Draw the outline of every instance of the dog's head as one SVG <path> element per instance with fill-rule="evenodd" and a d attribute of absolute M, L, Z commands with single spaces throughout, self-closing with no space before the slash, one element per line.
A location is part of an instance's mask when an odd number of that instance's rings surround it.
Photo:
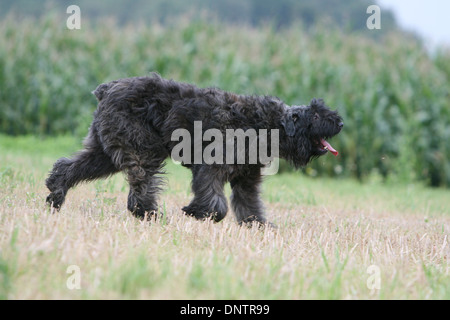
<path fill-rule="evenodd" d="M 285 132 L 288 144 L 288 148 L 285 149 L 286 157 L 296 166 L 306 165 L 312 159 L 324 155 L 329 151 L 337 157 L 338 153 L 330 144 L 327 140 L 338 134 L 341 130 L 343 126 L 343 121 L 337 111 L 333 111 L 328 108 L 321 99 L 313 99 L 309 106 L 293 106 L 287 109 L 281 121 L 281 124 Z"/>

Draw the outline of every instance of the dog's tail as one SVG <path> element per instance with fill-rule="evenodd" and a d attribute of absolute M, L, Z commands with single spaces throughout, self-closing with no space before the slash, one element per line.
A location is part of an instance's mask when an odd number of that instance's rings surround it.
<path fill-rule="evenodd" d="M 111 87 L 115 85 L 118 81 L 112 81 L 112 82 L 100 84 L 97 88 L 93 91 L 92 92 L 96 97 L 99 102 L 103 99 Z"/>

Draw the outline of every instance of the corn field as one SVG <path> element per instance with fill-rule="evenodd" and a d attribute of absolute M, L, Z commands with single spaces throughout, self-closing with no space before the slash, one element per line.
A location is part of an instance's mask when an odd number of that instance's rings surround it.
<path fill-rule="evenodd" d="M 100 83 L 119 78 L 144 75 L 157 70 L 163 77 L 194 83 L 201 87 L 213 86 L 238 93 L 278 96 L 288 104 L 307 104 L 313 97 L 324 98 L 328 105 L 337 109 L 344 119 L 345 125 L 343 132 L 331 141 L 340 154 L 339 158 L 323 157 L 305 170 L 308 175 L 329 175 L 343 177 L 355 177 L 362 180 L 377 178 L 405 182 L 419 181 L 432 186 L 450 186 L 450 53 L 442 50 L 433 55 L 428 54 L 419 42 L 400 34 L 392 34 L 376 41 L 360 35 L 345 34 L 340 31 L 320 28 L 307 32 L 299 25 L 278 31 L 269 27 L 260 29 L 225 25 L 203 21 L 192 22 L 187 19 L 170 26 L 137 24 L 132 26 L 118 27 L 113 21 L 105 20 L 92 23 L 83 20 L 82 30 L 67 30 L 65 20 L 51 15 L 39 20 L 7 17 L 0 22 L 0 132 L 11 135 L 36 135 L 40 136 L 70 134 L 81 137 L 85 135 L 96 106 L 95 97 L 90 93 Z"/>

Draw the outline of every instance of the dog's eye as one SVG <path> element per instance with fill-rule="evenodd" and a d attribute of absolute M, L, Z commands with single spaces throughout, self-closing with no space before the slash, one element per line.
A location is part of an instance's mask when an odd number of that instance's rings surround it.
<path fill-rule="evenodd" d="M 318 113 L 315 113 L 314 116 L 314 120 L 319 120 L 319 118 L 320 118 Z"/>

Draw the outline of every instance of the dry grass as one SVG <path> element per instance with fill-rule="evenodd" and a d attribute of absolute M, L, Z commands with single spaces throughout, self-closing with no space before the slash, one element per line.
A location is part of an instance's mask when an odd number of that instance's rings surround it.
<path fill-rule="evenodd" d="M 264 197 L 271 220 L 278 224 L 278 229 L 241 228 L 236 224 L 231 214 L 222 223 L 199 222 L 180 213 L 180 208 L 189 201 L 189 171 L 169 164 L 169 187 L 160 199 L 166 217 L 150 223 L 137 221 L 126 212 L 126 186 L 121 176 L 78 187 L 70 193 L 61 213 L 51 215 L 44 205 L 46 193 L 43 183 L 46 168 L 50 168 L 53 157 L 40 157 L 7 151 L 1 157 L 0 184 L 0 297 L 8 299 L 111 299 L 115 298 L 182 299 L 374 299 L 450 299 L 449 239 L 450 217 L 448 206 L 449 191 L 428 189 L 417 186 L 383 185 L 363 185 L 347 180 L 316 180 L 293 174 L 270 177 L 264 185 Z M 68 266 L 77 265 L 80 271 L 80 289 L 68 290 L 67 281 L 73 274 L 67 273 Z M 370 289 L 374 278 L 368 267 L 376 265 L 380 273 L 380 289 Z"/>

